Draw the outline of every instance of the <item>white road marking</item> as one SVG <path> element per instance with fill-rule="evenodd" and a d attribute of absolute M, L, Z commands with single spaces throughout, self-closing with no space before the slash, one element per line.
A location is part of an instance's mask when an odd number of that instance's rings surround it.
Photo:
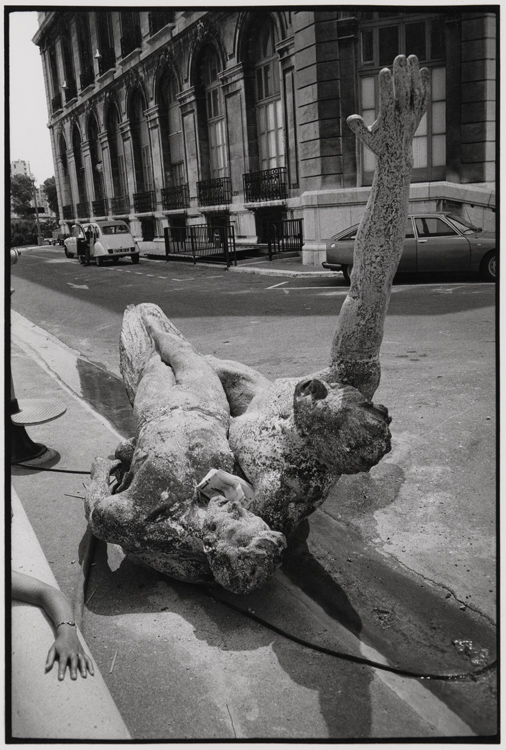
<path fill-rule="evenodd" d="M 168 278 L 164 276 L 158 276 L 157 278 L 161 279 L 165 279 L 164 280 Z"/>
<path fill-rule="evenodd" d="M 186 279 L 172 278 L 172 280 L 181 282 L 184 281 L 194 280 L 194 277 L 189 277 Z"/>
<path fill-rule="evenodd" d="M 86 285 L 77 285 L 70 282 L 67 282 L 67 285 L 71 286 L 73 288 L 84 289 L 88 289 L 90 288 Z"/>
<path fill-rule="evenodd" d="M 286 281 L 284 281 L 269 287 L 266 288 L 269 289 L 273 289 L 281 286 L 290 282 Z"/>

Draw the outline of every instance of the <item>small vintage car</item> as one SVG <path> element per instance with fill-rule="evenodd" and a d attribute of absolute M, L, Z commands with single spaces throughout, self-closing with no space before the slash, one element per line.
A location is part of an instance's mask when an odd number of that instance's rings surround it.
<path fill-rule="evenodd" d="M 86 250 L 89 245 L 89 258 L 90 262 L 94 260 L 98 267 L 107 260 L 117 263 L 120 258 L 129 256 L 134 264 L 138 263 L 140 255 L 138 246 L 131 233 L 129 226 L 122 220 L 102 220 L 83 224 L 77 223 L 72 226 L 71 236 L 64 240 L 64 250 L 66 257 L 71 258 L 77 255 L 81 263 L 86 262 Z"/>
<path fill-rule="evenodd" d="M 397 273 L 460 273 L 479 274 L 486 281 L 496 281 L 496 239 L 494 231 L 485 231 L 449 213 L 419 213 L 408 216 L 406 227 L 403 251 Z M 349 283 L 353 265 L 354 243 L 359 224 L 358 224 L 335 235 L 326 242 L 326 261 L 321 265 L 331 270 L 342 271 L 346 282 Z"/>

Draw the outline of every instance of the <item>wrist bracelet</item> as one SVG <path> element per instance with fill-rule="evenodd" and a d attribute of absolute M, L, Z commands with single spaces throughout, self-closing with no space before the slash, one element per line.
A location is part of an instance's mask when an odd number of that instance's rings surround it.
<path fill-rule="evenodd" d="M 74 622 L 68 621 L 64 621 L 59 623 L 54 627 L 57 629 L 62 625 L 67 625 L 71 626 L 76 627 L 76 623 Z"/>

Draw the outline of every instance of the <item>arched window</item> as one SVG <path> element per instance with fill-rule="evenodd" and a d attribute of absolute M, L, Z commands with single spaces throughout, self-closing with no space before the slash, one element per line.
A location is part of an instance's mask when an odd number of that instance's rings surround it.
<path fill-rule="evenodd" d="M 91 114 L 88 124 L 88 136 L 90 151 L 94 187 L 95 201 L 104 198 L 103 179 L 102 151 L 98 135 L 98 124 L 95 116 Z"/>
<path fill-rule="evenodd" d="M 285 147 L 279 73 L 279 59 L 274 46 L 274 30 L 271 21 L 267 19 L 259 29 L 255 29 L 251 42 L 251 62 L 254 69 L 255 104 L 259 154 L 259 165 L 261 170 L 285 166 Z"/>
<path fill-rule="evenodd" d="M 220 66 L 219 59 L 216 51 L 212 46 L 208 46 L 203 56 L 203 64 L 201 74 L 201 81 L 204 88 L 209 154 L 210 178 L 214 179 L 226 176 L 228 172 L 228 164 L 225 129 L 225 120 L 224 105 L 219 78 Z"/>
<path fill-rule="evenodd" d="M 107 112 L 106 125 L 109 147 L 114 196 L 118 198 L 122 197 L 126 197 L 128 192 L 127 187 L 123 140 L 119 124 L 119 117 L 117 108 L 115 104 L 111 104 Z"/>
<path fill-rule="evenodd" d="M 84 203 L 87 199 L 85 175 L 84 167 L 81 148 L 81 136 L 77 124 L 74 124 L 72 135 L 72 145 L 75 165 L 79 199 L 79 203 Z"/>
<path fill-rule="evenodd" d="M 135 169 L 136 189 L 138 193 L 154 190 L 150 139 L 148 126 L 146 117 L 144 113 L 145 107 L 144 98 L 142 92 L 138 90 L 132 96 L 130 107 L 130 122 L 132 137 L 133 152 Z"/>
<path fill-rule="evenodd" d="M 430 68 L 431 80 L 431 96 L 426 113 L 419 124 L 413 143 L 413 181 L 419 181 L 444 179 L 446 172 L 446 102 L 445 27 L 443 15 L 428 17 L 426 13 L 421 17 L 412 13 L 379 12 L 362 12 L 360 23 L 360 63 L 359 67 L 360 81 L 359 93 L 363 118 L 367 125 L 371 125 L 377 117 L 379 110 L 378 74 L 382 67 L 391 67 L 394 59 L 398 54 L 417 55 L 421 66 Z M 364 183 L 370 184 L 375 166 L 375 158 L 370 150 L 362 146 L 362 170 Z"/>
<path fill-rule="evenodd" d="M 186 182 L 184 162 L 184 149 L 181 117 L 179 104 L 177 99 L 178 87 L 176 76 L 167 71 L 160 79 L 158 99 L 162 139 L 162 149 L 164 164 L 165 183 L 167 187 L 179 186 Z"/>

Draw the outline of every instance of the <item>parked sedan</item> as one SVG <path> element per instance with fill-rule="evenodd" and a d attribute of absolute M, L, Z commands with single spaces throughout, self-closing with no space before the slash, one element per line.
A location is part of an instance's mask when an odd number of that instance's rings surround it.
<path fill-rule="evenodd" d="M 403 251 L 397 273 L 446 273 L 453 272 L 479 274 L 486 281 L 496 281 L 496 245 L 495 232 L 482 230 L 451 214 L 443 213 L 421 213 L 408 216 Z M 342 271 L 346 282 L 349 283 L 353 265 L 354 243 L 359 224 L 337 234 L 326 242 L 326 261 L 322 265 L 330 270 Z"/>

